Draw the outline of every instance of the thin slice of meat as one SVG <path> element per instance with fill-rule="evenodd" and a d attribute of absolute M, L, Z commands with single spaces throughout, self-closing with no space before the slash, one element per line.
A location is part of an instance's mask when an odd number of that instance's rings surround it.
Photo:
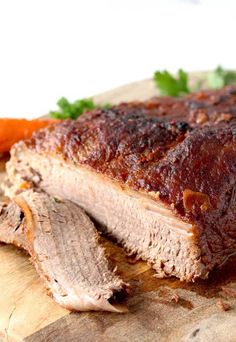
<path fill-rule="evenodd" d="M 118 303 L 127 295 L 127 285 L 116 275 L 110 269 L 103 249 L 98 243 L 98 234 L 93 224 L 84 211 L 75 204 L 68 201 L 62 201 L 45 193 L 28 190 L 15 197 L 12 202 L 0 204 L 0 241 L 7 243 L 11 243 L 24 248 L 30 255 L 34 265 L 56 302 L 69 309 L 78 311 L 95 310 L 100 310 L 116 312 L 127 312 L 126 306 Z"/>
<path fill-rule="evenodd" d="M 23 228 L 25 224 L 25 218 L 23 213 L 20 208 L 15 202 L 11 201 L 12 202 L 0 202 L 0 241 L 9 244 L 13 244 L 18 247 L 22 248 L 27 249 L 26 241 L 24 237 Z"/>

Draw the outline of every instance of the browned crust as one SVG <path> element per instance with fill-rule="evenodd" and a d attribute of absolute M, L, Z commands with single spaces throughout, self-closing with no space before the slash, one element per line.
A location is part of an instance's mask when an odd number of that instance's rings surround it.
<path fill-rule="evenodd" d="M 24 238 L 26 243 L 26 246 L 30 247 L 34 239 L 34 226 L 32 213 L 30 208 L 26 202 L 22 197 L 18 196 L 16 196 L 15 198 L 14 196 L 14 201 L 19 207 L 24 214 L 26 220 L 26 224 L 24 226 L 24 231 L 23 229 L 24 234 Z"/>
<path fill-rule="evenodd" d="M 187 121 L 191 125 L 196 126 L 200 126 L 212 123 L 217 123 L 223 121 L 228 121 L 236 117 L 236 87 L 232 86 L 229 86 L 224 88 L 215 90 L 206 90 L 191 94 L 180 98 L 166 97 L 155 97 L 144 102 L 139 102 L 139 101 L 128 103 L 123 103 L 117 107 L 134 109 L 137 108 L 144 110 L 145 114 L 160 117 L 164 120 L 170 121 L 174 119 Z"/>
<path fill-rule="evenodd" d="M 145 175 L 147 170 L 151 165 L 155 165 L 166 156 L 168 151 L 175 148 L 178 144 L 184 140 L 190 128 L 185 122 L 177 122 L 173 121 L 169 123 L 163 122 L 155 117 L 147 117 L 141 110 L 124 110 L 115 108 L 110 110 L 96 110 L 92 112 L 84 114 L 79 120 L 75 121 L 68 120 L 36 132 L 31 139 L 26 142 L 28 148 L 39 153 L 48 153 L 59 157 L 71 163 L 86 165 L 90 167 L 94 170 L 128 185 L 136 189 L 145 189 L 152 191 L 151 181 Z"/>

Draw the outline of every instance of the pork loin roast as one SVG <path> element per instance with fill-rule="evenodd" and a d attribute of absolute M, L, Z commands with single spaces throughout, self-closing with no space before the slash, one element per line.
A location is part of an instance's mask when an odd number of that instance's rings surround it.
<path fill-rule="evenodd" d="M 160 120 L 155 113 L 147 115 L 142 107 L 122 105 L 108 110 L 99 109 L 85 114 L 76 121 L 65 121 L 36 132 L 30 140 L 20 142 L 11 149 L 11 158 L 7 166 L 9 181 L 19 188 L 31 185 L 42 189 L 52 195 L 71 200 L 83 207 L 90 216 L 102 226 L 104 231 L 113 237 L 130 252 L 150 262 L 160 277 L 175 275 L 182 280 L 193 281 L 197 278 L 207 278 L 209 271 L 225 262 L 229 256 L 236 252 L 236 212 L 235 197 L 236 175 L 236 128 L 233 122 L 192 129 L 186 122 L 176 121 L 165 122 Z"/>
<path fill-rule="evenodd" d="M 82 209 L 75 204 L 65 200 L 61 201 L 44 193 L 27 190 L 18 195 L 9 203 L 0 203 L 0 241 L 13 244 L 24 249 L 29 253 L 37 271 L 56 302 L 69 309 L 78 311 L 91 310 L 103 310 L 115 312 L 127 312 L 126 306 L 119 303 L 119 300 L 124 299 L 127 293 L 127 285 L 109 269 L 104 250 L 98 243 L 98 234 L 92 222 Z"/>

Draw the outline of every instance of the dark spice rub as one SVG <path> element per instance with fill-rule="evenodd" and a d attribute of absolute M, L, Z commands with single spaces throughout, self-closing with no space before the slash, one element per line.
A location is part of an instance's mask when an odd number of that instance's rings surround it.
<path fill-rule="evenodd" d="M 86 114 L 76 121 L 67 121 L 36 132 L 30 140 L 16 144 L 11 151 L 11 159 L 7 167 L 10 183 L 20 186 L 26 181 L 54 195 L 69 199 L 79 204 L 102 226 L 106 232 L 114 237 L 129 251 L 150 262 L 160 277 L 174 275 L 183 280 L 192 281 L 197 278 L 206 278 L 210 270 L 224 263 L 230 255 L 236 252 L 236 231 L 235 220 L 236 216 L 235 195 L 236 173 L 236 129 L 234 123 L 217 124 L 192 130 L 187 123 L 175 121 L 163 122 L 155 116 L 147 116 L 142 109 L 122 107 L 106 110 L 96 110 Z"/>
<path fill-rule="evenodd" d="M 185 138 L 186 134 L 190 128 L 185 122 L 163 122 L 155 117 L 146 117 L 140 110 L 122 110 L 118 109 L 106 110 L 102 110 L 98 109 L 90 113 L 86 113 L 77 121 L 66 120 L 57 125 L 51 126 L 46 130 L 41 130 L 34 134 L 31 140 L 26 141 L 26 145 L 31 149 L 39 153 L 44 152 L 60 155 L 63 159 L 76 164 L 77 163 L 88 165 L 97 171 L 115 178 L 132 186 L 138 188 L 145 182 L 146 186 L 149 179 L 143 179 L 145 171 L 150 164 L 155 163 L 164 157 L 169 149 L 173 148 Z"/>
<path fill-rule="evenodd" d="M 223 121 L 230 121 L 236 117 L 236 87 L 232 86 L 229 86 L 224 88 L 215 90 L 205 90 L 190 94 L 179 98 L 167 97 L 155 97 L 149 100 L 142 102 L 137 102 L 123 103 L 117 106 L 123 108 L 138 109 L 143 111 L 145 114 L 160 117 L 164 120 L 170 121 L 174 119 L 187 121 L 191 126 L 200 126 L 212 123 L 217 123 Z"/>

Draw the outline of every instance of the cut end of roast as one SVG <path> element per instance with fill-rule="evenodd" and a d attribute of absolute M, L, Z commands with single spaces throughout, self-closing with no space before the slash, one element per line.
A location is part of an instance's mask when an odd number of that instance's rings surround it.
<path fill-rule="evenodd" d="M 104 233 L 112 237 L 125 248 L 128 253 L 134 254 L 150 263 L 156 271 L 156 276 L 160 277 L 177 276 L 182 280 L 193 281 L 198 278 L 206 278 L 208 274 L 207 268 L 201 261 L 200 256 L 201 252 L 194 234 L 192 225 L 182 220 L 163 204 L 159 199 L 157 193 L 152 193 L 150 197 L 144 192 L 133 190 L 94 172 L 82 166 L 74 166 L 53 157 L 35 154 L 25 148 L 22 157 L 18 156 L 22 162 L 17 162 L 17 181 L 11 178 L 14 184 L 18 184 L 18 191 L 26 180 L 31 181 L 37 173 L 39 182 L 34 182 L 34 186 L 42 189 L 53 196 L 68 199 L 82 207 L 99 225 Z M 15 173 L 15 164 L 8 163 L 8 175 Z M 31 168 L 25 168 L 23 156 L 29 161 Z"/>

